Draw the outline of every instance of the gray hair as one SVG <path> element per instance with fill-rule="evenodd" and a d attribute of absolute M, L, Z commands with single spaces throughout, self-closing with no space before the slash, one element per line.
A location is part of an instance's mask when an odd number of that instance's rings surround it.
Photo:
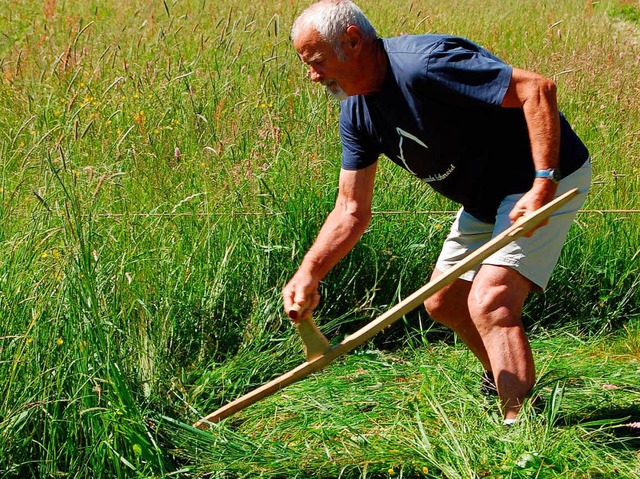
<path fill-rule="evenodd" d="M 293 24 L 291 32 L 291 37 L 294 42 L 303 28 L 309 26 L 316 30 L 322 39 L 331 45 L 340 60 L 344 59 L 344 53 L 342 49 L 342 39 L 348 27 L 352 25 L 357 26 L 362 36 L 365 41 L 374 41 L 377 37 L 377 32 L 359 7 L 349 0 L 321 0 L 303 11 Z"/>

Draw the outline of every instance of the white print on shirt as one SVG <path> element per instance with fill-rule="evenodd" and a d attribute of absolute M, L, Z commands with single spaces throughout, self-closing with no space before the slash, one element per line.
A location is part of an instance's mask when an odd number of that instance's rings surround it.
<path fill-rule="evenodd" d="M 448 177 L 455 169 L 455 165 L 451 164 L 447 170 L 443 173 L 430 176 L 423 178 L 421 178 L 421 180 L 428 183 L 430 182 L 441 181 Z"/>
<path fill-rule="evenodd" d="M 399 144 L 399 150 L 400 154 L 398 157 L 402 162 L 407 170 L 415 176 L 417 175 L 409 166 L 404 156 L 403 145 L 405 138 L 412 140 L 419 145 L 428 150 L 428 146 L 417 137 L 405 131 L 399 127 L 395 128 L 400 137 Z M 441 181 L 450 175 L 455 169 L 455 165 L 451 164 L 447 170 L 443 173 L 421 178 L 422 181 L 429 182 Z"/>

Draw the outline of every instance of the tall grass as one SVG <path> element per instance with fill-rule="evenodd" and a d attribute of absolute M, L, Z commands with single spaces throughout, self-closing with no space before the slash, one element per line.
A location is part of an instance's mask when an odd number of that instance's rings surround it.
<path fill-rule="evenodd" d="M 300 362 L 300 344 L 282 312 L 278 293 L 308 247 L 334 201 L 339 164 L 338 107 L 304 79 L 304 70 L 288 41 L 288 28 L 304 2 L 179 1 L 169 2 L 46 2 L 15 2 L 0 11 L 0 204 L 0 392 L 0 474 L 6 477 L 133 477 L 195 475 L 289 477 L 379 477 L 391 474 L 463 477 L 499 470 L 507 477 L 533 477 L 540 469 L 560 477 L 569 467 L 592 478 L 638 466 L 612 424 L 586 429 L 578 423 L 608 419 L 595 381 L 607 371 L 588 359 L 592 348 L 584 345 L 584 396 L 573 399 L 565 381 L 540 388 L 558 407 L 544 416 L 532 411 L 524 428 L 513 431 L 495 455 L 489 454 L 505 433 L 498 423 L 468 390 L 477 378 L 463 349 L 433 346 L 451 335 L 432 324 L 423 312 L 415 312 L 356 355 L 337 364 L 326 379 L 309 380 L 211 433 L 199 433 L 184 425 Z M 551 4 L 496 2 L 489 5 L 464 2 L 402 2 L 361 2 L 382 34 L 446 31 L 475 39 L 510 62 L 554 77 L 559 85 L 561 106 L 591 150 L 596 178 L 587 209 L 639 210 L 638 32 L 606 14 L 610 5 L 563 1 Z M 323 282 L 318 322 L 334 340 L 350 332 L 426 282 L 452 215 L 420 213 L 454 207 L 383 161 L 377 181 L 373 223 L 358 246 Z M 582 213 L 572 231 L 548 293 L 534 298 L 527 307 L 527 325 L 535 335 L 559 329 L 581 338 L 622 331 L 617 350 L 599 354 L 599 361 L 613 356 L 637 357 L 639 250 L 637 213 Z M 633 375 L 620 366 L 632 398 L 638 389 Z M 551 340 L 539 346 L 548 357 L 564 344 Z M 610 456 L 612 467 L 600 470 L 589 461 Z M 616 396 L 613 405 L 638 413 Z M 374 348 L 398 350 L 387 358 Z M 543 437 L 531 446 L 530 435 Z"/>

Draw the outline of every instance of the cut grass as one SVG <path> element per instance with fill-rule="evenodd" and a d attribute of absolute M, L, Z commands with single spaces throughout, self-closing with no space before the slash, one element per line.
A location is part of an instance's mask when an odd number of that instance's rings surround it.
<path fill-rule="evenodd" d="M 620 335 L 589 342 L 560 332 L 532 341 L 540 376 L 534 389 L 535 405 L 528 404 L 514 427 L 503 427 L 496 402 L 479 396 L 480 367 L 464 348 L 438 343 L 420 349 L 407 349 L 393 353 L 372 350 L 345 357 L 327 369 L 251 407 L 203 434 L 169 423 L 165 425 L 180 448 L 176 453 L 194 463 L 192 473 L 212 473 L 221 477 L 429 477 L 467 478 L 486 477 L 546 477 L 553 478 L 614 477 L 637 478 L 640 465 L 640 430 L 637 423 L 640 419 L 640 358 L 636 340 L 637 328 Z M 197 445 L 190 444 L 190 438 L 198 436 Z"/>

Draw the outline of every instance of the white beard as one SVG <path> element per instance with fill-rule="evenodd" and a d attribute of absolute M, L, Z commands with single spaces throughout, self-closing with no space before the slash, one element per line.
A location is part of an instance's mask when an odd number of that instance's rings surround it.
<path fill-rule="evenodd" d="M 348 98 L 348 96 L 335 80 L 323 80 L 322 83 L 325 87 L 330 96 L 339 101 L 342 101 Z"/>

